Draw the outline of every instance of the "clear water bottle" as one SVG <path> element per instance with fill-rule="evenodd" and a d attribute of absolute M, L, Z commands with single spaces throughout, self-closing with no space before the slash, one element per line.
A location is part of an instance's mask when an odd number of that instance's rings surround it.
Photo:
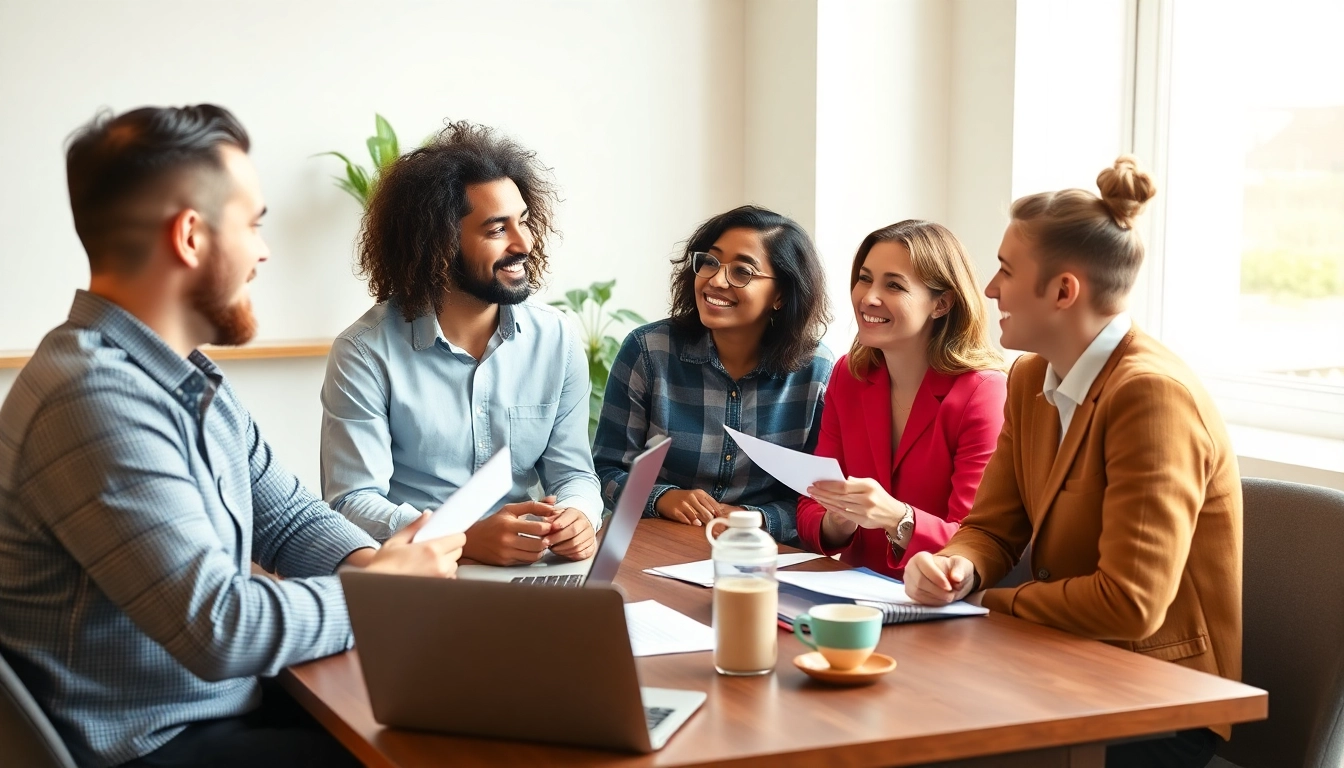
<path fill-rule="evenodd" d="M 715 575 L 713 595 L 713 627 L 715 635 L 714 663 L 718 672 L 727 675 L 762 675 L 773 671 L 776 665 L 778 637 L 778 584 L 776 579 L 777 543 L 761 527 L 761 514 L 756 511 L 734 511 L 726 518 L 716 518 L 706 527 L 706 535 L 711 543 Z M 712 535 L 719 523 L 727 527 L 717 539 Z"/>

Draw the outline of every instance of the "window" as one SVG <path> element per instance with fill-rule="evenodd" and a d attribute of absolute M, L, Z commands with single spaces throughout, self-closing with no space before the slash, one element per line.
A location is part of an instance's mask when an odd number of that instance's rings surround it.
<path fill-rule="evenodd" d="M 1133 138 L 1136 152 L 1151 164 L 1161 185 L 1145 238 L 1150 246 L 1145 297 L 1146 324 L 1199 372 L 1230 423 L 1337 439 L 1344 438 L 1344 50 L 1335 37 L 1344 24 L 1344 4 L 1301 0 L 1254 0 L 1220 4 L 1139 0 L 1137 16 Z"/>

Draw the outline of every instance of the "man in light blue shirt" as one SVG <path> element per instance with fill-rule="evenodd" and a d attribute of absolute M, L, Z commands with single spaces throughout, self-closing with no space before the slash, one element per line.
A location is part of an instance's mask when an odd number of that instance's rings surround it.
<path fill-rule="evenodd" d="M 589 385 L 587 361 L 578 337 L 558 310 L 526 301 L 545 275 L 554 191 L 533 153 L 481 126 L 455 122 L 429 144 L 406 155 L 384 171 L 365 216 L 358 258 L 378 303 L 334 341 L 323 388 L 322 481 L 326 501 L 375 538 L 384 540 L 450 495 L 503 446 L 510 448 L 514 483 L 502 507 L 468 529 L 464 557 L 493 565 L 534 563 L 548 550 L 575 561 L 592 556 L 603 506 L 587 440 Z M 548 497 L 533 501 L 528 490 L 539 481 Z"/>
<path fill-rule="evenodd" d="M 247 343 L 256 329 L 247 286 L 269 254 L 258 228 L 265 209 L 245 130 L 227 110 L 211 105 L 140 109 L 110 119 L 100 116 L 74 136 L 66 158 L 73 221 L 90 261 L 90 290 L 77 292 L 67 322 L 46 335 L 0 409 L 0 650 L 48 716 L 78 764 L 85 766 L 353 766 L 359 763 L 311 719 L 299 720 L 286 693 L 260 682 L 290 665 L 345 651 L 353 641 L 336 567 L 343 565 L 419 575 L 452 575 L 463 543 L 460 535 L 417 544 L 408 541 L 424 518 L 382 548 L 309 492 L 282 466 L 220 371 L 196 346 Z M 251 574 L 252 561 L 283 576 L 282 580 Z"/>

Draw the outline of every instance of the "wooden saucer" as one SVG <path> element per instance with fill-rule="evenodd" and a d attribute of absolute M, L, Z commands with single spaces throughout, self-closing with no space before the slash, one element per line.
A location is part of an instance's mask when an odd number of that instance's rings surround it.
<path fill-rule="evenodd" d="M 827 661 L 820 652 L 811 652 L 796 656 L 793 660 L 794 665 L 814 679 L 828 683 L 842 685 L 859 685 L 872 683 L 897 667 L 896 659 L 876 651 L 856 669 L 845 671 L 832 669 Z"/>

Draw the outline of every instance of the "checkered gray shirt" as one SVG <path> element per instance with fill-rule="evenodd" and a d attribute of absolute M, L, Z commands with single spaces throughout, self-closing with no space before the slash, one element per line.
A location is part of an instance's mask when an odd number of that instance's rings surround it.
<path fill-rule="evenodd" d="M 342 651 L 353 643 L 347 613 L 335 568 L 350 552 L 375 542 L 303 488 L 294 476 L 279 466 L 257 427 L 214 364 L 198 351 L 184 360 L 129 312 L 80 290 L 66 322 L 47 335 L 0 408 L 0 649 L 52 721 L 80 764 L 106 767 L 149 753 L 195 721 L 241 715 L 259 704 L 258 676 L 273 676 L 289 665 Z M 289 578 L 282 581 L 251 575 L 252 560 Z"/>
<path fill-rule="evenodd" d="M 612 509 L 628 477 L 629 467 L 651 436 L 668 435 L 673 441 L 644 512 L 646 517 L 656 517 L 656 501 L 672 489 L 702 489 L 723 503 L 761 511 L 768 532 L 783 544 L 797 542 L 796 517 L 797 494 L 752 462 L 722 429 L 724 425 L 783 447 L 811 453 L 818 439 L 824 395 L 834 359 L 827 348 L 819 344 L 811 361 L 800 370 L 785 374 L 770 374 L 760 368 L 735 381 L 722 365 L 709 332 L 688 340 L 665 320 L 638 327 L 627 336 L 611 369 L 592 454 L 606 504 Z"/>

